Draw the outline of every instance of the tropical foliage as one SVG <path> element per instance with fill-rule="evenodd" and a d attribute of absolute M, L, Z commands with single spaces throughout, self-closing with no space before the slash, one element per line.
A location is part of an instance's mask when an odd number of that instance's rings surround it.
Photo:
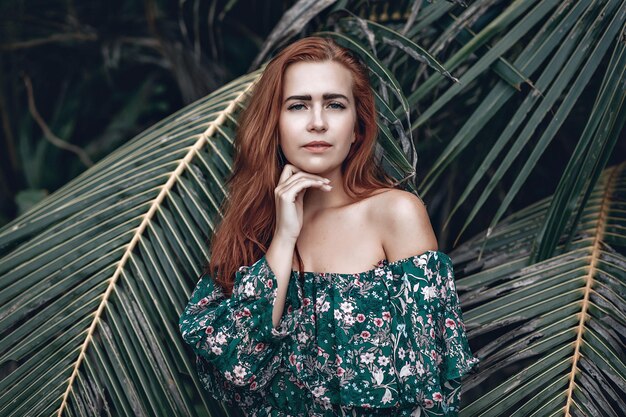
<path fill-rule="evenodd" d="M 380 138 L 377 153 L 387 171 L 426 201 L 441 242 L 457 242 L 465 232 L 475 236 L 455 248 L 441 244 L 453 259 L 470 341 L 481 360 L 480 372 L 464 381 L 464 415 L 619 415 L 625 395 L 626 280 L 624 199 L 623 128 L 626 117 L 626 0 L 560 2 L 555 0 L 394 2 L 300 1 L 290 4 L 263 42 L 257 42 L 257 55 L 249 71 L 153 124 L 128 141 L 115 141 L 117 149 L 0 229 L 0 415 L 222 415 L 229 412 L 204 393 L 195 373 L 193 357 L 180 338 L 177 322 L 207 256 L 207 244 L 220 217 L 219 206 L 225 196 L 225 180 L 231 170 L 237 118 L 270 53 L 296 36 L 322 33 L 355 50 L 370 67 L 380 115 Z M 242 2 L 230 1 L 218 12 L 214 1 L 211 16 L 224 16 Z M 192 39 L 202 38 L 197 25 L 181 25 Z M 137 93 L 134 110 L 154 102 Z M 72 126 L 75 120 L 66 113 L 57 126 Z M 33 122 L 28 121 L 20 135 L 32 136 Z M 169 63 L 185 62 L 179 55 L 169 54 Z M 65 137 L 74 137 L 71 130 L 56 130 Z M 201 42 L 193 50 L 202 56 Z"/>

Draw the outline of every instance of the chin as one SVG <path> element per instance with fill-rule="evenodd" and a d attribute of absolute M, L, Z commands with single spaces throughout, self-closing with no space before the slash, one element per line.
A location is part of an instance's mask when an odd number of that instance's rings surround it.
<path fill-rule="evenodd" d="M 302 162 L 299 161 L 292 164 L 301 170 L 310 173 L 319 175 L 326 172 L 329 172 L 336 168 L 336 167 L 331 164 L 322 163 L 322 164 L 318 163 Z"/>

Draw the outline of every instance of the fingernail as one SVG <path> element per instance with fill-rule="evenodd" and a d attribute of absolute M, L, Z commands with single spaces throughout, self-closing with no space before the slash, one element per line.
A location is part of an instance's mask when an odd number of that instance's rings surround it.
<path fill-rule="evenodd" d="M 330 183 L 332 181 L 330 179 L 326 178 L 323 180 L 327 183 Z"/>

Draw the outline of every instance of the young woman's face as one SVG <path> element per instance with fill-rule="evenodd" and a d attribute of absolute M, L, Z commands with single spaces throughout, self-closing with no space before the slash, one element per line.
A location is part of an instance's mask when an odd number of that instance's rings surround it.
<path fill-rule="evenodd" d="M 349 152 L 351 145 L 355 140 L 356 111 L 352 89 L 352 73 L 339 63 L 329 61 L 323 62 L 300 62 L 289 65 L 285 71 L 283 85 L 283 101 L 279 121 L 280 146 L 288 162 L 307 172 L 318 174 L 328 173 L 340 167 Z M 309 148 L 305 146 L 313 141 L 326 141 L 330 146 L 322 148 Z"/>

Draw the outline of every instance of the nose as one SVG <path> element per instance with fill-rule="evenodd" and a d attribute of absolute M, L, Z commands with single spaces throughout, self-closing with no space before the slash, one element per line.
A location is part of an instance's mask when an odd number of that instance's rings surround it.
<path fill-rule="evenodd" d="M 316 105 L 317 106 L 313 106 L 313 111 L 312 109 L 308 127 L 308 131 L 326 131 L 328 127 L 327 125 L 326 118 L 321 107 Z"/>

